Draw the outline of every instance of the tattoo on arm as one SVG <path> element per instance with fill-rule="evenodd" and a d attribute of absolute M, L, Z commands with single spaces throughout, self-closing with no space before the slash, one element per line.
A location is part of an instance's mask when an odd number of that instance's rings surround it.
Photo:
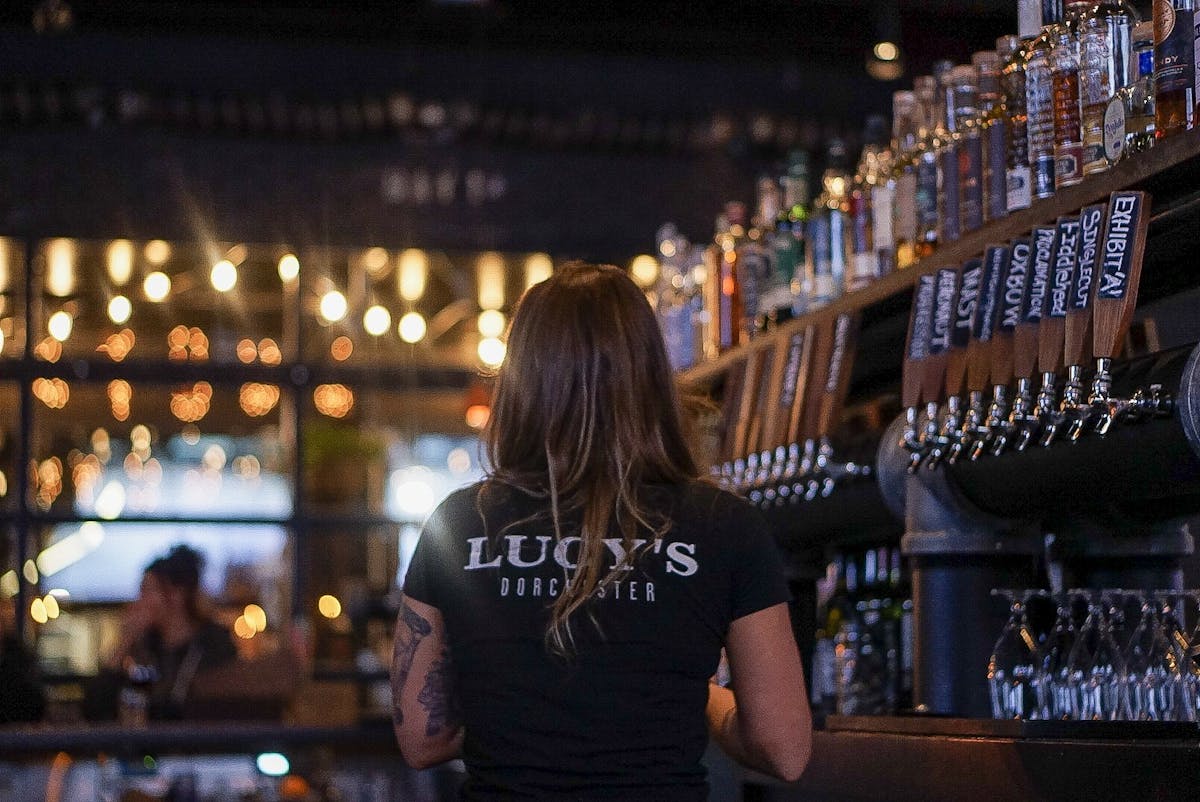
<path fill-rule="evenodd" d="M 395 637 L 392 674 L 393 710 L 396 723 L 402 723 L 403 717 L 400 702 L 402 690 L 410 672 L 416 651 L 422 639 L 432 632 L 431 624 L 402 601 Z"/>
<path fill-rule="evenodd" d="M 461 725 L 461 715 L 453 685 L 452 665 L 448 648 L 443 648 L 441 654 L 431 667 L 427 675 L 425 684 L 418 696 L 418 701 L 427 712 L 426 735 L 432 737 L 446 731 L 455 731 Z"/>

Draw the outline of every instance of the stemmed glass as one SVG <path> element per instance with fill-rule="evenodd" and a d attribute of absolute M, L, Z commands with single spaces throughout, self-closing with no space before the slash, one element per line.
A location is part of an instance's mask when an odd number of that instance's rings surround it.
<path fill-rule="evenodd" d="M 1141 603 L 1141 617 L 1126 649 L 1129 695 L 1131 717 L 1137 720 L 1169 721 L 1178 720 L 1183 711 L 1180 706 L 1184 677 L 1177 653 L 1168 640 L 1152 594 L 1133 594 Z"/>
<path fill-rule="evenodd" d="M 993 595 L 1003 596 L 1009 603 L 1010 615 L 994 647 L 989 662 L 987 675 L 994 719 L 1025 719 L 1038 717 L 1038 707 L 1034 681 L 1035 671 L 1036 644 L 1028 623 L 1025 608 L 1034 591 L 992 590 Z"/>
<path fill-rule="evenodd" d="M 1186 645 L 1180 643 L 1184 656 L 1181 667 L 1182 677 L 1180 689 L 1180 696 L 1184 714 L 1180 720 L 1193 721 L 1200 720 L 1200 590 L 1190 590 L 1183 593 L 1194 600 L 1197 610 L 1196 623 Z M 1184 615 L 1180 614 L 1179 621 L 1182 626 Z"/>
<path fill-rule="evenodd" d="M 1086 599 L 1089 611 L 1068 659 L 1068 679 L 1071 695 L 1074 718 L 1081 720 L 1119 720 L 1129 718 L 1126 664 L 1113 637 L 1112 626 L 1105 609 L 1106 593 L 1083 590 L 1071 592 Z"/>
<path fill-rule="evenodd" d="M 1038 719 L 1071 719 L 1073 714 L 1068 678 L 1068 660 L 1077 636 L 1071 613 L 1070 599 L 1064 594 L 1055 594 L 1053 598 L 1056 604 L 1056 620 L 1037 652 L 1036 674 L 1034 680 L 1036 685 Z"/>

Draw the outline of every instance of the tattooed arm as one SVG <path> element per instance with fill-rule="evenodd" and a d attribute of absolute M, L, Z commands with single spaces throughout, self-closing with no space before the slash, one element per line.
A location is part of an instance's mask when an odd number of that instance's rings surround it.
<path fill-rule="evenodd" d="M 405 761 L 414 768 L 426 768 L 457 757 L 461 750 L 463 729 L 453 682 L 453 670 L 441 614 L 438 609 L 408 597 L 402 597 L 395 633 L 391 678 L 393 697 L 393 725 Z"/>

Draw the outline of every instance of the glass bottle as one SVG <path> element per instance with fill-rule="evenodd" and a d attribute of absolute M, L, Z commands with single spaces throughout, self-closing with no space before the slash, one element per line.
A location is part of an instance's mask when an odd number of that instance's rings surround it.
<path fill-rule="evenodd" d="M 1055 187 L 1060 188 L 1078 184 L 1083 178 L 1083 147 L 1080 114 L 1079 63 L 1074 39 L 1069 28 L 1064 23 L 1053 27 L 1051 37 L 1050 62 L 1052 79 L 1053 127 L 1053 147 L 1055 167 Z"/>
<path fill-rule="evenodd" d="M 1057 19 L 1046 20 L 1040 35 L 1027 46 L 1025 68 L 1027 124 L 1032 187 L 1032 197 L 1045 198 L 1053 195 L 1055 188 L 1055 164 L 1054 149 L 1055 133 L 1052 85 L 1053 81 L 1050 54 Z"/>
<path fill-rule="evenodd" d="M 915 122 L 916 98 L 912 91 L 898 91 L 893 94 L 893 160 L 891 180 L 894 186 L 893 217 L 893 229 L 895 244 L 895 256 L 897 268 L 902 269 L 911 266 L 916 259 L 914 249 L 917 232 L 916 189 L 916 164 L 917 126 Z"/>
<path fill-rule="evenodd" d="M 1032 37 L 1024 39 L 1009 35 L 996 40 L 997 53 L 1003 63 L 1001 78 L 1001 87 L 1004 100 L 1007 161 L 1005 174 L 1006 180 L 1006 210 L 1012 212 L 1029 207 L 1032 198 L 1028 130 L 1025 65 L 1028 54 L 1026 48 L 1033 41 Z"/>
<path fill-rule="evenodd" d="M 706 251 L 705 305 L 710 319 L 709 327 L 710 335 L 706 342 L 705 354 L 710 358 L 742 344 L 741 332 L 742 328 L 743 308 L 738 272 L 736 266 L 738 241 L 744 234 L 745 209 L 743 204 L 735 202 L 726 203 L 725 211 L 717 218 L 716 229 L 713 243 Z"/>
<path fill-rule="evenodd" d="M 952 76 L 954 67 L 952 62 L 942 60 L 934 63 L 933 70 L 938 89 L 935 102 L 938 191 L 939 243 L 955 242 L 961 236 L 961 176 L 958 157 L 960 142 L 955 111 L 955 88 Z"/>
<path fill-rule="evenodd" d="M 1196 95 L 1195 34 L 1194 24 L 1195 0 L 1154 0 L 1153 13 L 1156 73 L 1155 78 L 1156 138 L 1164 138 L 1192 129 L 1196 123 L 1195 111 Z"/>
<path fill-rule="evenodd" d="M 1077 31 L 1079 60 L 1078 69 L 1078 79 L 1082 145 L 1082 170 L 1084 175 L 1096 174 L 1108 169 L 1108 162 L 1104 156 L 1104 114 L 1107 103 L 1113 92 L 1112 84 L 1108 71 L 1107 29 L 1102 19 L 1092 13 L 1081 17 Z"/>
<path fill-rule="evenodd" d="M 973 64 L 956 66 L 951 72 L 950 79 L 954 87 L 953 98 L 953 114 L 958 136 L 958 169 L 960 181 L 960 227 L 963 234 L 982 228 L 985 219 L 984 202 L 984 144 L 982 123 L 979 116 L 978 88 L 979 80 L 977 68 Z"/>
<path fill-rule="evenodd" d="M 979 115 L 978 124 L 982 131 L 983 153 L 983 213 L 985 222 L 1001 218 L 1007 215 L 1006 177 L 1007 159 L 1007 136 L 1006 115 L 1000 81 L 1001 61 L 996 51 L 981 51 L 972 55 L 972 62 L 978 74 L 978 95 Z"/>
<path fill-rule="evenodd" d="M 874 219 L 875 215 L 873 185 L 878 182 L 878 163 L 886 149 L 886 122 L 881 115 L 871 115 L 867 120 L 863 138 L 864 146 L 856 170 L 849 198 L 849 206 L 852 223 L 851 234 L 851 247 L 852 259 L 847 278 L 847 290 L 852 291 L 863 288 L 881 274 L 876 246 Z M 890 207 L 888 213 L 890 223 Z"/>
<path fill-rule="evenodd" d="M 1121 88 L 1108 103 L 1105 114 L 1105 158 L 1111 164 L 1129 156 L 1149 149 L 1153 146 L 1155 135 L 1155 115 L 1153 23 L 1148 21 L 1136 25 L 1132 35 L 1137 75 L 1131 83 Z"/>
<path fill-rule="evenodd" d="M 827 567 L 827 581 L 831 580 L 832 592 L 818 610 L 816 640 L 813 659 L 812 699 L 814 712 L 831 713 L 835 711 L 837 693 L 835 644 L 851 609 L 846 574 L 844 556 L 836 554 Z"/>
<path fill-rule="evenodd" d="M 781 265 L 778 260 L 779 247 L 775 241 L 781 235 L 777 226 L 783 206 L 781 185 L 774 177 L 764 176 L 759 178 L 756 213 L 750 238 L 756 242 L 763 260 L 763 272 L 762 287 L 759 297 L 756 325 L 761 330 L 768 330 L 791 316 L 791 281 L 794 268 L 789 265 Z"/>
<path fill-rule="evenodd" d="M 808 306 L 807 297 L 803 291 L 806 250 L 806 227 L 810 212 L 809 163 L 806 151 L 795 150 L 790 154 L 787 170 L 780 180 L 783 193 L 783 202 L 776 225 L 775 254 L 776 268 L 781 274 L 789 276 L 793 317 L 804 313 Z"/>
<path fill-rule="evenodd" d="M 750 222 L 745 204 L 738 202 L 728 202 L 725 211 L 730 223 L 729 232 L 733 241 L 733 271 L 737 288 L 740 295 L 740 317 L 735 317 L 735 324 L 738 329 L 738 344 L 746 344 L 759 332 L 758 317 L 760 300 L 769 271 L 769 266 L 761 240 L 761 232 Z"/>
<path fill-rule="evenodd" d="M 827 156 L 827 167 L 822 177 L 822 191 L 814 205 L 814 213 L 810 220 L 810 268 L 809 273 L 810 303 L 813 308 L 822 306 L 840 296 L 844 290 L 850 251 L 851 222 L 849 211 L 849 194 L 851 178 L 847 171 L 847 155 L 845 143 L 836 138 L 830 141 Z"/>
<path fill-rule="evenodd" d="M 689 246 L 673 224 L 668 223 L 661 227 L 656 237 L 661 260 L 661 288 L 658 294 L 657 312 L 669 360 L 673 369 L 682 370 L 690 367 L 694 364 L 696 352 L 694 316 L 695 312 L 695 291 L 691 268 L 687 261 Z"/>
<path fill-rule="evenodd" d="M 896 270 L 894 222 L 895 186 L 891 173 L 895 154 L 887 128 L 886 120 L 880 116 L 879 147 L 867 165 L 866 181 L 870 189 L 870 203 L 872 214 L 872 235 L 878 278 L 887 275 Z"/>
<path fill-rule="evenodd" d="M 917 231 L 914 253 L 917 259 L 931 255 L 937 247 L 938 237 L 938 186 L 936 124 L 935 110 L 936 106 L 937 84 L 933 76 L 919 76 L 914 81 L 914 92 L 917 104 L 918 144 L 915 156 L 916 200 L 916 213 Z"/>

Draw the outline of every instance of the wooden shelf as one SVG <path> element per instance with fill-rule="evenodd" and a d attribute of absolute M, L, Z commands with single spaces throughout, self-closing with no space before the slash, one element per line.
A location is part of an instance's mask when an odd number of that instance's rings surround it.
<path fill-rule="evenodd" d="M 769 347 L 798 330 L 844 312 L 862 310 L 911 290 L 919 276 L 949 266 L 957 267 L 970 258 L 981 256 L 988 245 L 1005 243 L 1030 232 L 1033 227 L 1053 222 L 1060 216 L 1076 212 L 1086 205 L 1107 199 L 1112 192 L 1124 189 L 1144 189 L 1151 192 L 1155 202 L 1151 213 L 1157 213 L 1164 195 L 1180 196 L 1200 191 L 1200 134 L 1198 129 L 1160 142 L 1151 150 L 1122 162 L 1103 174 L 1087 178 L 1078 185 L 1061 190 L 1052 197 L 1034 202 L 1029 208 L 1015 212 L 938 249 L 935 253 L 904 270 L 892 273 L 856 292 L 844 295 L 823 307 L 793 320 L 743 346 L 679 373 L 678 380 L 687 387 L 701 387 L 713 384 L 734 364 L 760 348 Z"/>

